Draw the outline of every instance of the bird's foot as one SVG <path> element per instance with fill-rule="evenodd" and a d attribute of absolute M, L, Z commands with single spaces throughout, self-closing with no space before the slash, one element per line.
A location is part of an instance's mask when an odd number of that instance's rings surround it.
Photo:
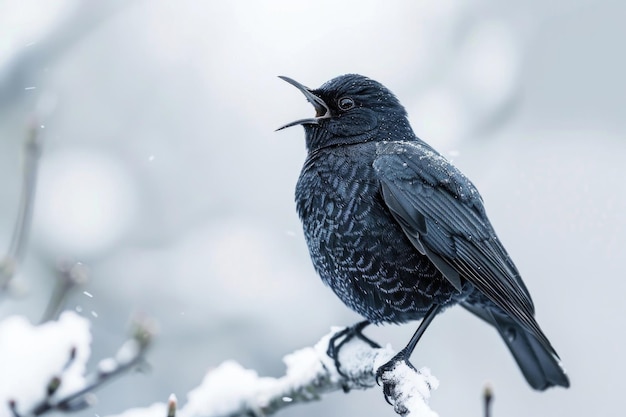
<path fill-rule="evenodd" d="M 376 381 L 378 385 L 383 385 L 383 391 L 384 397 L 387 403 L 393 406 L 394 405 L 390 399 L 394 397 L 393 393 L 395 386 L 394 378 L 385 377 L 385 374 L 389 372 L 393 372 L 400 363 L 403 362 L 410 368 L 417 372 L 417 370 L 409 360 L 407 353 L 403 350 L 398 353 L 390 360 L 378 368 L 376 372 Z"/>
<path fill-rule="evenodd" d="M 336 333 L 330 338 L 327 350 L 327 354 L 333 361 L 338 373 L 345 378 L 349 377 L 342 371 L 339 356 L 340 349 L 351 340 L 356 337 L 366 343 L 373 348 L 380 348 L 380 345 L 367 337 L 361 332 L 371 322 L 367 321 L 363 321 L 351 326 L 347 327 Z M 349 391 L 348 387 L 344 387 L 345 392 Z"/>

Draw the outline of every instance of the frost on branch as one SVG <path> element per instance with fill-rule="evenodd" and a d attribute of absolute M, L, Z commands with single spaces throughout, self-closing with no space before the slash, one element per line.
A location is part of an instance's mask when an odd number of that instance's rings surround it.
<path fill-rule="evenodd" d="M 334 329 L 314 346 L 302 349 L 285 356 L 283 360 L 287 367 L 285 375 L 279 378 L 261 377 L 253 370 L 246 369 L 234 361 L 227 361 L 207 373 L 200 386 L 188 393 L 187 403 L 175 413 L 180 417 L 228 417 L 258 415 L 269 416 L 290 405 L 318 400 L 324 394 L 336 391 L 377 387 L 375 379 L 376 370 L 396 354 L 390 347 L 374 348 L 356 338 L 345 344 L 340 351 L 341 368 L 347 377 L 342 376 L 337 372 L 333 360 L 326 355 L 329 340 L 339 329 Z M 391 399 L 397 414 L 432 417 L 437 416 L 427 405 L 431 390 L 437 388 L 438 382 L 427 369 L 417 371 L 403 363 L 382 376 L 382 382 L 393 385 Z M 129 410 L 115 417 L 160 417 L 166 414 L 166 404 L 159 403 L 147 408 Z"/>

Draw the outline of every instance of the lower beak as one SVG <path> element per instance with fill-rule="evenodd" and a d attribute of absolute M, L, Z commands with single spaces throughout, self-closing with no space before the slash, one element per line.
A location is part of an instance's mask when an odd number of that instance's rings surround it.
<path fill-rule="evenodd" d="M 316 116 L 312 118 L 298 120 L 287 124 L 277 129 L 277 131 L 296 125 L 309 124 L 319 124 L 319 120 L 332 117 L 330 115 L 330 110 L 326 103 L 312 92 L 309 88 L 290 78 L 285 76 L 280 76 L 278 77 L 294 86 L 300 90 L 311 104 L 313 105 L 316 111 Z"/>

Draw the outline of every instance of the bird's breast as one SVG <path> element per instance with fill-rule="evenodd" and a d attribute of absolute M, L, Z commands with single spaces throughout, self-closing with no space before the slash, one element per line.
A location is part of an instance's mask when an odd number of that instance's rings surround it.
<path fill-rule="evenodd" d="M 324 282 L 329 285 L 344 303 L 373 322 L 389 321 L 398 322 L 420 318 L 433 301 L 433 297 L 447 299 L 451 297 L 447 282 L 433 265 L 413 247 L 391 215 L 382 198 L 379 183 L 372 165 L 375 153 L 374 145 L 329 150 L 309 156 L 298 181 L 296 189 L 297 209 L 303 225 L 304 233 L 314 267 Z"/>

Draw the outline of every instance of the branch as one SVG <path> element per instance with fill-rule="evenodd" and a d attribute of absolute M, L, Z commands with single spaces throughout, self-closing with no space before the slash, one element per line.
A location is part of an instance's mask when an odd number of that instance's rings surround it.
<path fill-rule="evenodd" d="M 24 145 L 23 178 L 18 214 L 15 225 L 9 248 L 6 255 L 0 262 L 0 290 L 6 290 L 6 289 L 22 261 L 25 250 L 33 212 L 39 158 L 41 151 L 41 141 L 39 133 L 40 129 L 34 120 L 29 128 Z"/>
<path fill-rule="evenodd" d="M 8 408 L 14 417 L 33 417 L 42 415 L 51 411 L 69 412 L 78 411 L 90 406 L 96 401 L 92 392 L 119 375 L 143 365 L 145 354 L 153 339 L 154 331 L 152 323 L 146 320 L 135 322 L 131 338 L 124 343 L 114 357 L 107 358 L 100 361 L 96 371 L 84 377 L 77 375 L 84 367 L 89 355 L 84 352 L 79 360 L 77 347 L 73 346 L 69 351 L 68 359 L 60 372 L 50 378 L 45 386 L 44 397 L 33 404 L 22 405 L 14 396 L 8 396 Z M 53 343 L 53 338 L 62 336 L 62 332 L 75 332 L 78 328 L 68 328 L 64 330 L 60 324 L 52 323 L 58 329 L 52 333 L 50 327 L 45 329 L 41 326 L 32 329 L 20 321 L 19 326 L 24 326 L 17 333 L 13 327 L 13 334 L 20 333 L 26 334 L 35 332 L 48 338 L 47 342 Z M 13 387 L 17 392 L 12 394 L 26 398 L 30 396 L 26 391 L 37 390 L 31 383 L 24 387 Z M 69 319 L 74 322 L 84 319 L 65 316 L 66 327 Z M 19 358 L 15 359 L 29 360 L 29 358 Z M 12 353 L 9 346 L 8 352 Z M 1 393 L 6 395 L 11 393 Z"/>
<path fill-rule="evenodd" d="M 492 414 L 491 411 L 493 400 L 493 391 L 490 385 L 486 385 L 484 389 L 483 394 L 484 416 L 487 417 L 491 417 Z"/>
<path fill-rule="evenodd" d="M 377 386 L 375 379 L 376 370 L 396 354 L 390 347 L 373 348 L 356 338 L 343 345 L 340 351 L 341 368 L 347 377 L 342 376 L 337 372 L 333 360 L 326 355 L 329 340 L 339 329 L 334 329 L 314 346 L 302 349 L 285 356 L 283 360 L 287 367 L 285 375 L 279 378 L 261 377 L 253 370 L 246 369 L 234 361 L 227 361 L 207 373 L 200 386 L 189 392 L 187 404 L 175 412 L 178 417 L 212 417 L 269 416 L 289 406 L 319 400 L 323 395 L 337 391 L 347 392 L 351 389 L 368 389 Z M 427 404 L 431 390 L 438 388 L 438 381 L 427 368 L 417 371 L 401 361 L 394 369 L 382 375 L 382 382 L 391 386 L 390 400 L 396 412 L 401 415 L 437 417 L 436 413 L 430 410 Z M 142 409 L 130 409 L 116 417 L 140 416 L 145 417 L 161 417 L 172 412 L 171 399 L 169 406 L 161 403 Z"/>
<path fill-rule="evenodd" d="M 376 385 L 375 379 L 376 363 L 382 364 L 394 355 L 389 348 L 374 349 L 355 339 L 343 346 L 340 352 L 342 370 L 348 377 L 342 377 L 337 371 L 333 362 L 326 354 L 329 339 L 335 331 L 324 336 L 314 347 L 305 348 L 285 356 L 283 360 L 287 367 L 286 374 L 279 378 L 259 377 L 255 371 L 245 369 L 233 361 L 224 362 L 206 375 L 201 385 L 188 394 L 188 403 L 180 410 L 179 415 L 187 417 L 196 416 L 222 416 L 271 415 L 288 406 L 318 400 L 323 395 L 331 392 L 370 388 Z"/>
<path fill-rule="evenodd" d="M 48 321 L 57 319 L 64 307 L 66 300 L 73 290 L 88 282 L 89 274 L 88 268 L 82 262 L 76 262 L 64 261 L 59 263 L 56 273 L 56 281 L 54 289 L 40 323 L 44 323 Z"/>

